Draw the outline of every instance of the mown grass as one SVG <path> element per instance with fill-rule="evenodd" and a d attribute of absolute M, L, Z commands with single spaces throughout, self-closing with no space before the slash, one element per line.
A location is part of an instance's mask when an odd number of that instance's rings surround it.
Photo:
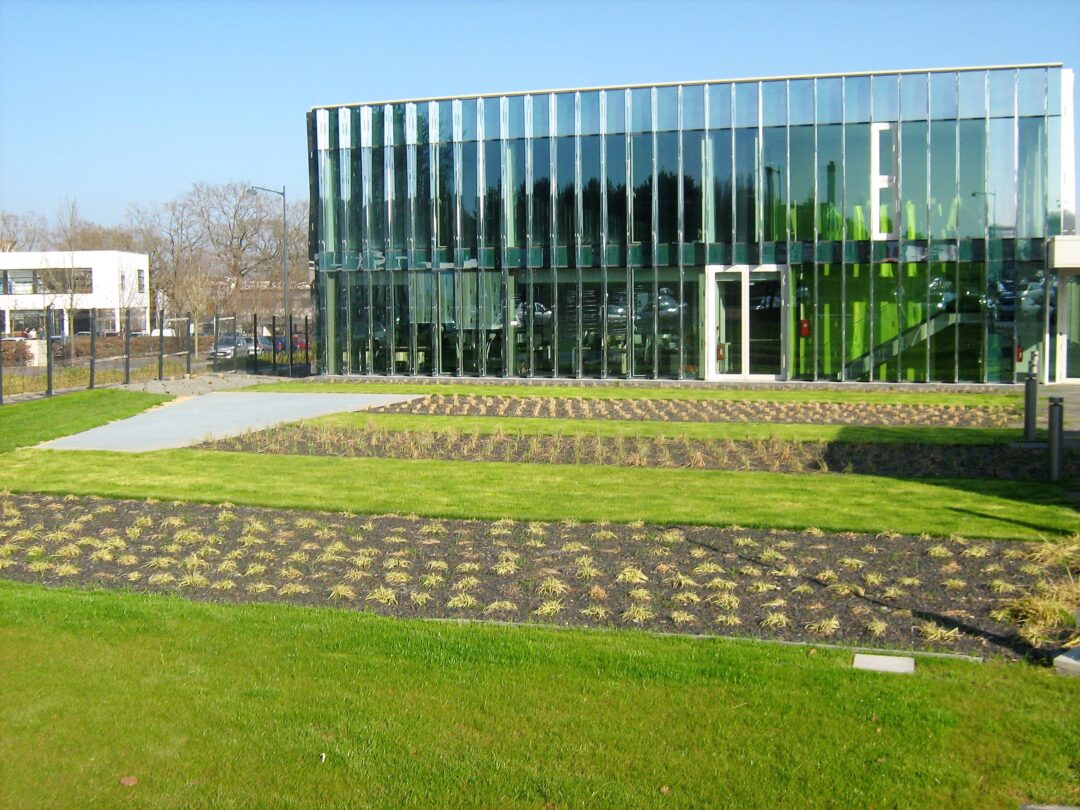
<path fill-rule="evenodd" d="M 489 463 L 270 455 L 194 450 L 175 450 L 141 454 L 21 450 L 9 455 L 0 469 L 0 489 L 141 498 L 146 497 L 364 513 L 404 513 L 448 517 L 543 520 L 578 520 L 751 526 L 944 535 L 1006 539 L 1031 539 L 1080 531 L 1080 519 L 1060 485 L 976 480 L 902 480 L 868 476 L 839 476 L 546 464 Z"/>
<path fill-rule="evenodd" d="M 7 404 L 0 408 L 0 453 L 83 431 L 112 421 L 129 417 L 172 398 L 168 396 L 112 389 L 96 389 L 69 393 L 51 398 Z"/>
<path fill-rule="evenodd" d="M 244 390 L 261 391 L 328 393 L 389 393 L 496 396 L 542 397 L 604 399 L 717 400 L 790 402 L 868 403 L 916 405 L 1018 407 L 1023 400 L 1018 393 L 944 393 L 928 391 L 892 390 L 872 391 L 790 387 L 781 389 L 692 388 L 632 386 L 544 385 L 489 384 L 449 382 L 416 383 L 372 381 L 332 383 L 279 382 L 262 384 Z"/>
<path fill-rule="evenodd" d="M 0 729 L 0 806 L 26 808 L 136 805 L 140 807 L 575 806 L 604 807 L 1016 807 L 1018 802 L 1075 803 L 1080 721 L 1072 683 L 1030 665 L 919 659 L 917 675 L 902 677 L 851 670 L 849 653 L 726 641 L 651 636 L 634 632 L 566 631 L 386 619 L 347 611 L 279 606 L 225 606 L 134 594 L 71 591 L 0 582 Z"/>
<path fill-rule="evenodd" d="M 1007 444 L 1023 440 L 1023 431 L 1019 429 L 861 426 L 772 423 L 671 422 L 598 419 L 567 419 L 487 416 L 448 416 L 359 412 L 329 415 L 308 421 L 360 429 L 371 423 L 385 431 L 444 432 L 520 435 L 578 435 L 616 437 L 688 437 L 693 439 L 748 440 L 776 439 L 789 441 L 943 445 L 962 444 Z"/>

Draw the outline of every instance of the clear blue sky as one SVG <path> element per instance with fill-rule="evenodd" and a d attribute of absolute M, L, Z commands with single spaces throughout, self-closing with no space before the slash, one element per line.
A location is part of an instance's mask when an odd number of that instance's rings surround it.
<path fill-rule="evenodd" d="M 267 186 L 286 186 L 292 200 L 307 194 L 305 112 L 315 105 L 406 97 L 801 73 L 1058 61 L 1080 69 L 1080 2 L 873 2 L 690 2 L 557 2 L 316 2 L 229 2 L 0 0 L 0 209 L 53 217 L 64 200 L 77 200 L 82 216 L 110 225 L 121 222 L 129 203 L 160 204 L 189 188 L 192 182 L 248 181 Z"/>

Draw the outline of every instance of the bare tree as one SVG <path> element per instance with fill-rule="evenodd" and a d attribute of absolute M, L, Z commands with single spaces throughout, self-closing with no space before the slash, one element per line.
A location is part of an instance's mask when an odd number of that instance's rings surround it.
<path fill-rule="evenodd" d="M 274 216 L 268 201 L 250 192 L 250 184 L 233 182 L 225 185 L 195 184 L 185 201 L 192 206 L 193 214 L 201 229 L 202 242 L 215 269 L 225 281 L 222 300 L 233 309 L 242 309 L 240 295 L 245 287 L 253 292 L 253 305 L 257 309 L 255 294 L 271 268 L 275 266 L 275 255 L 279 256 L 274 237 Z"/>
<path fill-rule="evenodd" d="M 43 249 L 48 240 L 48 226 L 44 217 L 35 214 L 21 215 L 0 211 L 0 251 L 35 251 Z"/>

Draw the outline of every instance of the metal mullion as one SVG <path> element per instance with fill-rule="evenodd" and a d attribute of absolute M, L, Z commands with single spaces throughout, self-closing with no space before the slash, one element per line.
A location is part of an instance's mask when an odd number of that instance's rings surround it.
<path fill-rule="evenodd" d="M 552 338 L 550 348 L 552 366 L 551 377 L 556 379 L 559 375 L 558 348 L 559 326 L 558 287 L 558 225 L 557 194 L 558 186 L 557 163 L 558 142 L 557 131 L 557 102 L 555 94 L 550 94 L 548 106 L 549 122 L 548 130 L 549 134 L 549 230 L 550 259 L 548 263 L 551 281 Z"/>
<path fill-rule="evenodd" d="M 579 249 L 582 243 L 583 231 L 581 148 L 581 128 L 580 93 L 575 93 L 575 162 L 574 195 L 575 213 L 574 220 L 576 233 L 573 248 L 576 272 L 577 294 L 577 318 L 575 375 L 580 379 L 583 375 L 583 276 L 580 258 L 583 252 Z"/>
<path fill-rule="evenodd" d="M 608 242 L 607 158 L 606 154 L 607 134 L 607 92 L 601 92 L 599 96 L 600 108 L 600 184 L 601 194 L 600 205 L 601 209 L 600 236 L 600 267 L 601 289 L 600 305 L 601 341 L 601 366 L 600 375 L 603 380 L 608 376 L 608 266 L 607 252 Z"/>
<path fill-rule="evenodd" d="M 415 277 L 416 273 L 415 242 L 417 195 L 416 170 L 416 143 L 408 144 L 408 136 L 406 140 L 408 220 L 406 236 L 406 290 L 409 324 L 409 357 L 408 364 L 410 377 L 417 374 L 417 333 L 415 299 Z"/>
<path fill-rule="evenodd" d="M 389 259 L 392 253 L 394 219 L 393 214 L 393 205 L 395 190 L 395 159 L 393 145 L 384 139 L 383 153 L 384 157 L 384 194 L 383 209 L 385 226 L 383 251 L 387 290 L 386 313 L 388 325 L 388 341 L 387 374 L 391 376 L 396 373 L 396 359 L 397 333 L 395 297 L 395 269 Z M 392 133 L 392 110 L 388 107 L 384 112 L 385 128 Z"/>
<path fill-rule="evenodd" d="M 953 198 L 958 201 L 957 222 L 956 232 L 952 236 L 956 243 L 956 256 L 953 262 L 955 312 L 957 320 L 954 328 L 953 377 L 953 382 L 959 382 L 960 328 L 961 324 L 960 299 L 961 294 L 960 279 L 959 228 L 959 181 L 960 177 L 959 132 L 959 72 L 954 77 L 954 91 L 957 101 L 957 117 L 954 123 L 953 131 L 954 137 L 954 175 Z"/>
<path fill-rule="evenodd" d="M 989 195 L 985 192 L 989 176 L 989 148 L 990 144 L 989 121 L 989 74 L 984 72 L 983 80 L 984 100 L 983 127 L 984 125 L 983 179 L 984 232 L 983 237 L 984 245 L 982 267 L 981 289 L 988 291 L 990 255 L 989 250 L 989 231 L 990 227 L 989 212 Z M 988 295 L 984 295 L 985 300 L 983 306 L 982 353 L 983 357 L 982 370 L 982 383 L 988 382 L 989 370 L 989 335 L 990 327 L 988 303 Z"/>
<path fill-rule="evenodd" d="M 624 93 L 625 126 L 623 135 L 625 143 L 624 153 L 626 214 L 625 229 L 626 260 L 624 269 L 627 301 L 626 310 L 626 323 L 624 330 L 626 345 L 627 371 L 625 376 L 628 380 L 634 376 L 633 326 L 634 306 L 634 273 L 630 262 L 633 228 L 633 208 L 632 139 L 630 131 L 632 127 L 631 93 Z"/>
<path fill-rule="evenodd" d="M 482 334 L 488 331 L 481 326 L 484 310 L 485 267 L 482 260 L 486 247 L 486 218 L 485 205 L 487 197 L 486 158 L 486 149 L 484 121 L 484 99 L 478 99 L 476 128 L 477 132 L 477 162 L 476 205 L 477 209 L 476 282 L 476 297 L 477 315 L 476 326 L 477 376 L 486 377 L 486 337 Z"/>
<path fill-rule="evenodd" d="M 931 344 L 933 337 L 930 330 L 930 315 L 931 311 L 930 290 L 930 285 L 932 257 L 930 248 L 933 244 L 932 213 L 930 201 L 931 195 L 932 167 L 933 155 L 931 151 L 931 130 L 932 124 L 930 91 L 931 79 L 928 73 L 927 78 L 927 122 L 924 148 L 927 156 L 926 164 L 925 185 L 926 192 L 925 205 L 927 244 L 926 259 L 924 263 L 926 283 L 924 303 L 925 309 L 924 319 L 927 327 L 925 358 L 925 382 L 931 382 Z"/>
<path fill-rule="evenodd" d="M 816 79 L 811 82 L 813 113 L 813 197 L 814 201 L 813 222 L 813 254 L 811 258 L 812 287 L 811 308 L 811 378 L 816 382 L 819 378 L 819 346 L 818 335 L 819 331 L 818 288 L 818 247 L 820 236 L 819 219 L 821 215 L 818 176 L 819 172 L 818 137 L 819 123 L 817 119 L 817 83 Z M 846 377 L 846 367 L 841 363 L 841 381 Z"/>
<path fill-rule="evenodd" d="M 652 284 L 652 299 L 651 303 L 653 312 L 651 330 L 652 358 L 651 356 L 652 370 L 651 377 L 655 380 L 658 376 L 658 305 L 659 223 L 658 164 L 658 114 L 657 91 L 655 87 L 651 91 L 652 118 L 651 157 L 651 191 L 650 212 Z"/>
<path fill-rule="evenodd" d="M 533 155 L 532 98 L 528 95 L 525 100 L 525 162 L 526 184 L 526 297 L 526 313 L 525 322 L 527 330 L 527 349 L 528 353 L 526 373 L 529 378 L 534 377 L 534 272 L 532 258 L 535 238 L 533 224 L 534 188 Z"/>
<path fill-rule="evenodd" d="M 459 377 L 463 376 L 463 323 L 462 300 L 463 262 L 462 258 L 464 251 L 462 235 L 462 199 L 463 195 L 462 184 L 463 171 L 462 160 L 462 142 L 458 139 L 461 134 L 455 130 L 453 145 L 454 189 L 454 230 L 452 255 L 453 259 L 454 289 L 454 315 L 456 339 L 456 363 L 455 376 Z"/>
<path fill-rule="evenodd" d="M 677 365 L 675 377 L 680 380 L 684 378 L 684 340 L 685 330 L 684 325 L 685 309 L 684 246 L 685 237 L 684 182 L 684 156 L 683 131 L 684 127 L 683 114 L 684 110 L 683 87 L 677 89 L 677 227 L 676 231 L 677 239 L 678 299 L 679 303 Z"/>
<path fill-rule="evenodd" d="M 840 192 L 841 246 L 839 265 L 841 294 L 840 321 L 840 336 L 841 337 L 839 379 L 846 382 L 847 372 L 846 362 L 847 358 L 846 324 L 848 307 L 846 278 L 848 230 L 846 217 L 847 187 L 846 159 L 847 153 L 846 90 L 846 82 L 841 79 L 841 167 L 842 179 Z"/>
<path fill-rule="evenodd" d="M 509 377 L 512 365 L 511 358 L 512 350 L 516 348 L 516 335 L 512 335 L 510 299 L 510 285 L 508 265 L 508 251 L 509 211 L 512 204 L 512 190 L 507 182 L 509 175 L 510 152 L 508 134 L 509 103 L 507 97 L 501 97 L 500 102 L 500 159 L 501 163 L 500 180 L 500 241 L 499 245 L 500 267 L 500 284 L 502 321 L 503 363 L 502 377 Z"/>

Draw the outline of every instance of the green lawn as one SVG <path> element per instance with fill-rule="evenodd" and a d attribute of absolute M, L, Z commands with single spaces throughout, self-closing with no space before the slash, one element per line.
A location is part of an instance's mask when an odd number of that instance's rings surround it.
<path fill-rule="evenodd" d="M 509 435 L 583 435 L 613 437 L 688 437 L 693 439 L 736 440 L 753 440 L 774 439 L 809 442 L 948 444 L 1006 444 L 1022 440 L 1023 429 L 855 426 L 770 423 L 676 422 L 599 419 L 571 419 L 477 416 L 445 416 L 358 412 L 331 415 L 308 421 L 362 429 L 370 423 L 380 429 L 390 431 L 449 431 L 488 434 L 500 431 Z"/>
<path fill-rule="evenodd" d="M 649 636 L 638 632 L 566 631 L 387 619 L 345 611 L 279 606 L 225 606 L 113 592 L 79 592 L 0 582 L 0 806 L 11 809 L 98 806 L 183 807 L 765 807 L 896 807 L 1015 808 L 1019 802 L 1077 803 L 1076 753 L 1080 748 L 1080 716 L 1074 683 L 1035 666 L 919 658 L 914 677 L 853 671 L 850 653 L 731 641 Z"/>
<path fill-rule="evenodd" d="M 490 463 L 271 455 L 195 450 L 175 450 L 141 454 L 21 450 L 7 456 L 0 470 L 0 489 L 219 502 L 363 513 L 412 513 L 432 516 L 547 520 L 576 519 L 757 526 L 946 535 L 954 532 L 970 537 L 1031 539 L 1080 531 L 1080 518 L 1059 485 L 990 481 L 919 481 L 860 476 L 802 475 L 579 465 Z"/>
<path fill-rule="evenodd" d="M 94 389 L 24 402 L 7 404 L 0 408 L 0 453 L 83 431 L 112 421 L 129 417 L 172 398 L 167 396 L 113 389 Z"/>
<path fill-rule="evenodd" d="M 1018 407 L 1022 404 L 1022 396 L 1010 393 L 945 393 L 914 391 L 869 391 L 790 387 L 782 389 L 682 388 L 668 387 L 483 384 L 447 382 L 433 383 L 373 382 L 323 383 L 287 382 L 265 383 L 244 390 L 251 391 L 284 391 L 334 393 L 393 393 L 498 396 L 507 396 L 614 399 L 717 400 L 750 400 L 780 402 L 847 402 L 928 405 Z"/>

